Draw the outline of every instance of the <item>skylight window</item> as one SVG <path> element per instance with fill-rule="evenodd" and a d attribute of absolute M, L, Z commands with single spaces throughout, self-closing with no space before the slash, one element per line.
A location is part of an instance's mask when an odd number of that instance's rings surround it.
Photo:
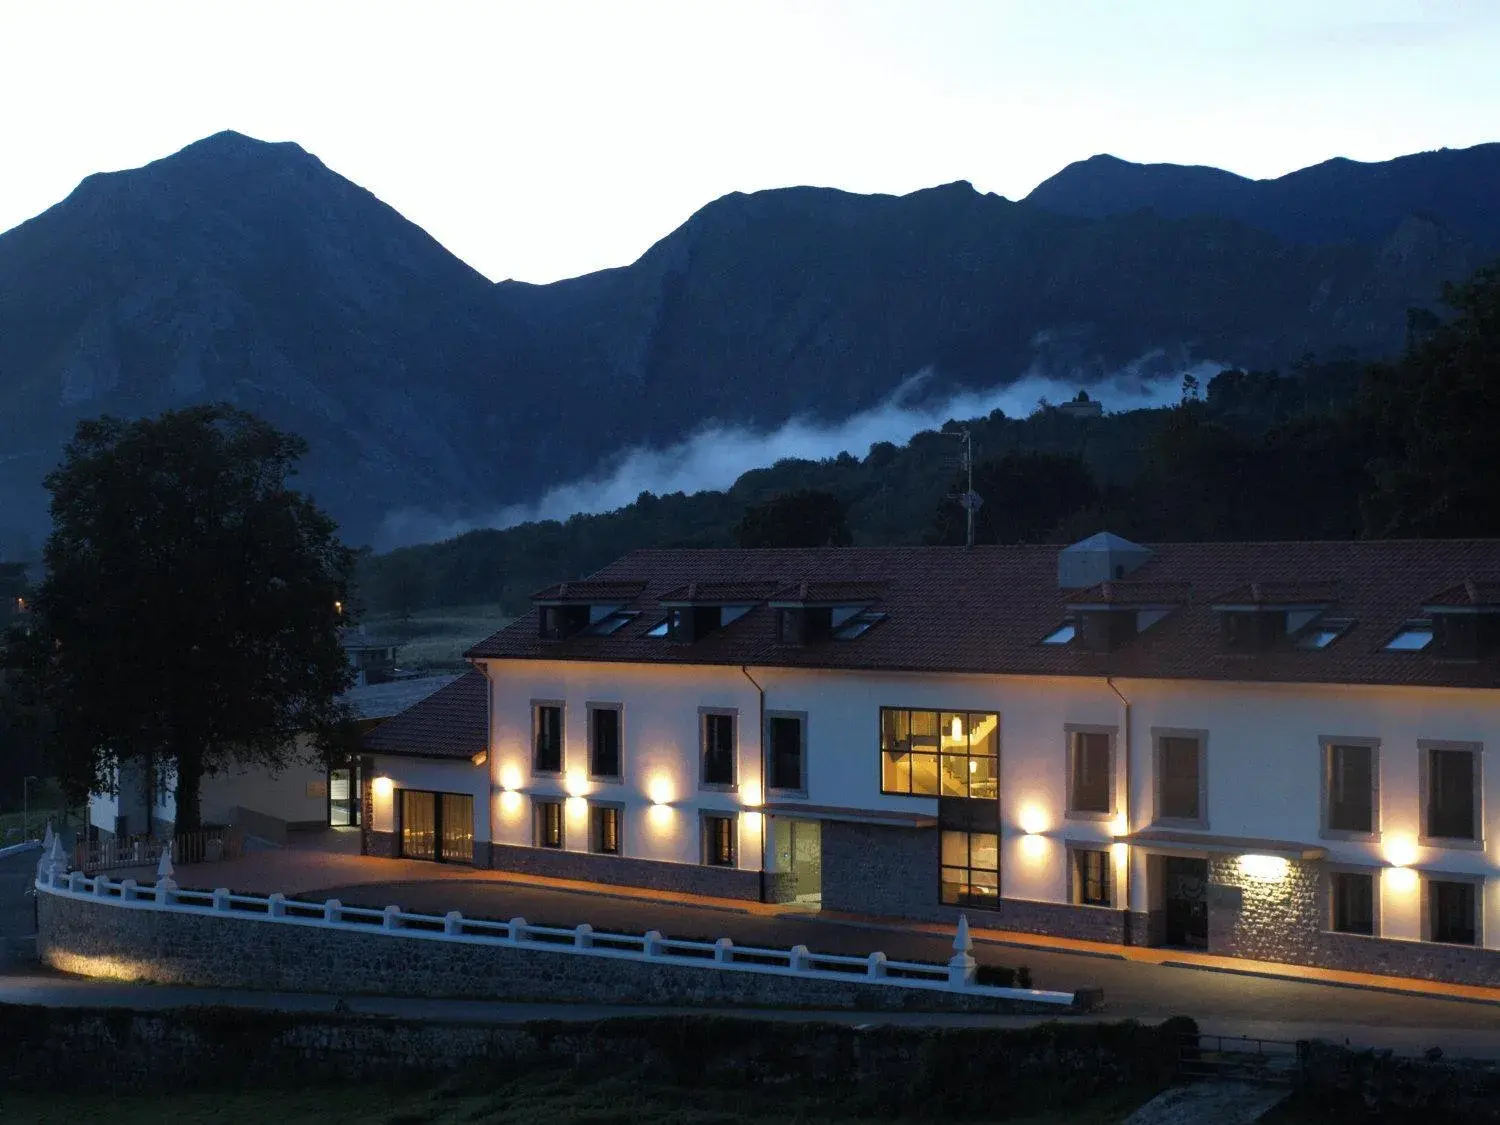
<path fill-rule="evenodd" d="M 1326 648 L 1346 632 L 1354 622 L 1346 620 L 1329 620 L 1320 623 L 1300 635 L 1296 641 L 1296 647 L 1307 650 L 1320 650 Z"/>
<path fill-rule="evenodd" d="M 1414 652 L 1426 649 L 1433 641 L 1433 629 L 1430 621 L 1408 621 L 1384 646 L 1385 651 L 1400 652 Z"/>
<path fill-rule="evenodd" d="M 639 616 L 639 611 L 633 610 L 616 610 L 607 614 L 591 624 L 583 631 L 584 635 L 595 636 L 607 636 L 612 635 Z"/>
<path fill-rule="evenodd" d="M 1065 645 L 1071 643 L 1076 637 L 1076 627 L 1074 621 L 1067 621 L 1043 638 L 1041 643 L 1048 645 Z"/>
<path fill-rule="evenodd" d="M 832 638 L 838 640 L 850 640 L 858 638 L 887 617 L 886 613 L 869 610 L 863 610 L 848 617 L 832 631 Z"/>
<path fill-rule="evenodd" d="M 664 638 L 668 635 L 670 627 L 670 618 L 664 618 L 654 625 L 646 632 L 645 636 L 656 638 Z"/>

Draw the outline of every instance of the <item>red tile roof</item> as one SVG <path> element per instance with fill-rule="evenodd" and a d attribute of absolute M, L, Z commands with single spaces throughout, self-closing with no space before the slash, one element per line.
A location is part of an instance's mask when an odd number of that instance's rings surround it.
<path fill-rule="evenodd" d="M 773 609 L 761 605 L 732 624 L 688 645 L 644 635 L 656 619 L 649 613 L 611 636 L 548 641 L 538 638 L 535 610 L 477 645 L 468 654 L 475 658 L 607 661 L 671 664 L 762 665 L 835 669 L 1304 682 L 1500 687 L 1500 660 L 1464 662 L 1438 660 L 1428 652 L 1383 652 L 1381 645 L 1435 593 L 1466 582 L 1500 583 L 1500 541 L 1410 541 L 1155 544 L 1151 560 L 1130 575 L 1130 582 L 1182 590 L 1185 599 L 1161 620 L 1111 654 L 1090 653 L 1076 644 L 1041 645 L 1085 591 L 1058 588 L 1058 546 L 839 548 L 796 550 L 643 550 L 627 555 L 594 576 L 598 580 L 647 582 L 640 606 L 689 583 L 883 582 L 886 622 L 856 639 L 794 646 L 778 644 Z M 1255 655 L 1224 653 L 1215 605 L 1220 594 L 1250 583 L 1295 583 L 1309 580 L 1339 584 L 1328 614 L 1355 623 L 1324 650 L 1286 647 Z"/>
<path fill-rule="evenodd" d="M 533 601 L 592 604 L 615 603 L 623 604 L 634 601 L 645 589 L 646 583 L 642 581 L 617 582 L 584 580 L 558 583 L 536 592 L 531 596 Z"/>
<path fill-rule="evenodd" d="M 1444 608 L 1493 607 L 1500 608 L 1500 583 L 1492 582 L 1476 582 L 1471 579 L 1423 600 L 1424 605 Z"/>
<path fill-rule="evenodd" d="M 741 581 L 707 581 L 687 583 L 656 595 L 656 600 L 663 604 L 690 604 L 713 605 L 755 603 L 767 600 L 778 588 L 778 583 L 774 581 L 745 582 Z"/>
<path fill-rule="evenodd" d="M 1269 608 L 1288 606 L 1312 606 L 1333 604 L 1339 597 L 1339 584 L 1335 581 L 1312 581 L 1268 582 L 1254 581 L 1221 593 L 1212 599 L 1214 606 L 1235 606 L 1250 605 Z"/>
<path fill-rule="evenodd" d="M 368 753 L 435 758 L 468 759 L 488 748 L 488 685 L 484 673 L 476 668 L 412 706 L 381 723 L 362 739 L 361 748 Z"/>
<path fill-rule="evenodd" d="M 816 582 L 804 581 L 784 586 L 776 590 L 771 597 L 773 604 L 837 606 L 856 605 L 878 602 L 884 595 L 888 585 L 884 582 Z"/>

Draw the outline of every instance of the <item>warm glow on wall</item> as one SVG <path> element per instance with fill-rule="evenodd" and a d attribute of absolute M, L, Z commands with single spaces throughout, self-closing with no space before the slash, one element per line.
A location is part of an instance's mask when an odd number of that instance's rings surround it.
<path fill-rule="evenodd" d="M 1049 820 L 1045 811 L 1039 805 L 1026 805 L 1021 809 L 1019 823 L 1023 831 L 1029 835 L 1035 835 L 1045 832 L 1049 825 Z"/>
<path fill-rule="evenodd" d="M 660 803 L 650 806 L 647 810 L 647 824 L 654 835 L 668 835 L 672 830 L 675 822 L 676 812 L 669 804 Z"/>
<path fill-rule="evenodd" d="M 1116 843 L 1111 845 L 1110 849 L 1112 857 L 1117 866 L 1123 865 L 1129 856 L 1129 846 L 1122 843 Z"/>
<path fill-rule="evenodd" d="M 1416 840 L 1409 836 L 1400 835 L 1391 837 L 1385 842 L 1384 850 L 1387 861 L 1394 867 L 1409 867 L 1417 861 L 1418 851 Z"/>
<path fill-rule="evenodd" d="M 581 769 L 568 770 L 565 780 L 565 789 L 573 798 L 581 798 L 589 792 L 590 786 L 587 776 Z"/>
<path fill-rule="evenodd" d="M 513 819 L 519 816 L 524 806 L 522 795 L 512 790 L 507 790 L 500 793 L 500 807 L 503 818 Z"/>
<path fill-rule="evenodd" d="M 1035 834 L 1029 834 L 1022 837 L 1020 841 L 1020 850 L 1023 857 L 1028 863 L 1039 863 L 1047 859 L 1051 850 L 1051 841 L 1046 837 Z"/>
<path fill-rule="evenodd" d="M 1257 854 L 1247 854 L 1239 857 L 1238 866 L 1242 875 L 1254 880 L 1268 882 L 1279 882 L 1285 878 L 1289 868 L 1289 861 L 1282 857 Z"/>
<path fill-rule="evenodd" d="M 391 777 L 381 775 L 374 778 L 372 782 L 372 790 L 375 798 L 382 801 L 387 801 L 392 797 L 394 786 Z"/>
<path fill-rule="evenodd" d="M 1118 837 L 1129 835 L 1129 825 L 1125 814 L 1122 810 L 1114 817 L 1110 823 L 1110 830 L 1112 835 Z"/>
<path fill-rule="evenodd" d="M 568 819 L 574 821 L 586 819 L 588 804 L 584 797 L 568 797 L 565 802 L 565 808 Z"/>
<path fill-rule="evenodd" d="M 509 792 L 519 790 L 522 783 L 522 774 L 520 768 L 512 763 L 503 767 L 500 774 L 500 780 L 502 788 Z"/>
<path fill-rule="evenodd" d="M 1384 870 L 1383 882 L 1392 891 L 1398 894 L 1410 894 L 1416 891 L 1419 885 L 1419 875 L 1414 869 L 1407 867 L 1395 867 Z"/>
<path fill-rule="evenodd" d="M 675 790 L 670 778 L 663 774 L 659 774 L 650 781 L 648 788 L 648 795 L 655 806 L 665 806 L 671 803 L 675 795 Z"/>
<path fill-rule="evenodd" d="M 748 781 L 740 787 L 741 803 L 746 806 L 757 807 L 762 803 L 762 796 L 760 786 L 757 781 Z"/>

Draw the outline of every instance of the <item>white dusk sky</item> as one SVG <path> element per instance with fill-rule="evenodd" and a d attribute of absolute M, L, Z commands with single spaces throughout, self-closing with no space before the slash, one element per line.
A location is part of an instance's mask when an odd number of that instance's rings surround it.
<path fill-rule="evenodd" d="M 335 170 L 371 190 L 489 277 L 544 281 L 629 262 L 706 202 L 725 193 L 805 183 L 894 194 L 960 179 L 1015 199 L 1069 162 L 1105 151 L 1132 160 L 1209 164 L 1264 178 L 1339 155 L 1365 160 L 1500 139 L 1500 0 L 598 0 L 318 2 L 0 0 L 0 231 L 60 201 L 85 174 L 140 165 L 223 128 L 301 144 Z"/>

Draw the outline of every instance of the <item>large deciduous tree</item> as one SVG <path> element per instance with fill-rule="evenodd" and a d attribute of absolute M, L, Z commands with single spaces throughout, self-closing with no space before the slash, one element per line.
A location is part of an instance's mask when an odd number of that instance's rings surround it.
<path fill-rule="evenodd" d="M 80 423 L 61 465 L 47 479 L 54 527 L 45 550 L 46 575 L 35 596 L 22 678 L 55 719 L 52 740 L 59 773 L 73 793 L 105 784 L 117 763 L 137 762 L 148 779 L 165 765 L 175 773 L 179 832 L 198 827 L 201 779 L 232 765 L 285 766 L 295 753 L 300 733 L 330 752 L 349 735 L 348 717 L 338 697 L 352 678 L 337 632 L 354 562 L 354 553 L 339 542 L 334 522 L 288 483 L 306 443 L 232 407 L 203 405 L 132 423 L 108 418 Z"/>
<path fill-rule="evenodd" d="M 851 541 L 845 506 L 841 500 L 831 492 L 815 489 L 799 489 L 779 494 L 761 503 L 748 506 L 735 528 L 736 544 L 743 548 L 804 548 L 848 546 Z"/>

